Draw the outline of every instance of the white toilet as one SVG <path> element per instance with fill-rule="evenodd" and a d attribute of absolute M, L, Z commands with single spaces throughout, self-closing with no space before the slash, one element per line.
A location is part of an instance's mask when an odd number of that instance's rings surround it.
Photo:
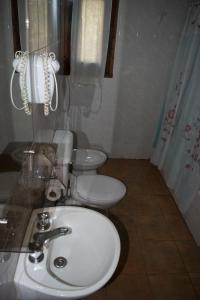
<path fill-rule="evenodd" d="M 96 174 L 96 169 L 98 168 L 104 164 L 107 158 L 105 154 L 101 151 L 92 149 L 74 149 L 73 151 L 72 158 L 73 170 L 73 174 L 77 175 L 84 174 L 88 175 L 91 174 Z"/>
<path fill-rule="evenodd" d="M 75 150 L 78 158 L 87 157 L 93 156 L 90 153 L 97 154 L 95 159 L 91 158 L 92 163 L 90 165 L 90 158 L 86 159 L 86 165 L 86 169 L 79 169 L 85 166 L 82 162 L 74 165 L 79 167 L 77 172 L 82 175 L 77 175 L 69 173 L 69 166 L 71 162 L 73 162 L 72 154 L 73 136 L 72 132 L 69 131 L 65 132 L 58 130 L 54 138 L 54 143 L 58 145 L 57 151 L 59 155 L 59 160 L 63 165 L 61 174 L 59 178 L 66 188 L 66 199 L 65 201 L 66 205 L 77 205 L 84 206 L 93 207 L 101 209 L 105 209 L 109 208 L 113 206 L 119 201 L 123 198 L 126 192 L 126 188 L 124 184 L 120 181 L 114 178 L 107 176 L 101 175 L 97 175 L 95 168 L 96 168 L 105 162 L 106 158 L 105 154 L 99 151 L 86 149 L 82 151 L 85 155 L 81 156 L 81 150 Z M 93 171 L 90 174 L 84 171 Z"/>
<path fill-rule="evenodd" d="M 108 176 L 100 175 L 80 175 L 76 176 L 72 176 L 71 181 L 71 195 L 72 199 L 70 204 L 87 206 L 102 209 L 106 209 L 112 207 L 124 197 L 126 192 L 126 188 L 124 184 L 120 181 L 114 178 Z"/>

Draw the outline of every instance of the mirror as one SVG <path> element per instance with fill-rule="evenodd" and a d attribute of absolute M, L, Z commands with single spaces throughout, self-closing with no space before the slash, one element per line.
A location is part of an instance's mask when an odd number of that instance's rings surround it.
<path fill-rule="evenodd" d="M 64 0 L 46 0 L 42 1 L 28 0 L 26 1 L 0 1 L 0 32 L 2 39 L 2 46 L 0 50 L 0 78 L 1 82 L 0 91 L 0 102 L 1 106 L 0 115 L 0 223 L 6 219 L 7 223 L 0 225 L 1 238 L 0 239 L 0 249 L 3 251 L 28 251 L 27 245 L 21 246 L 30 215 L 33 209 L 44 205 L 44 191 L 45 181 L 40 179 L 46 171 L 42 170 L 45 160 L 52 166 L 55 158 L 56 146 L 52 144 L 54 133 L 56 129 L 63 129 L 66 121 L 66 109 L 65 96 L 68 95 L 67 87 L 67 78 L 60 74 L 57 76 L 57 84 L 59 92 L 59 105 L 57 111 L 50 113 L 44 117 L 44 111 L 43 104 L 33 103 L 31 114 L 25 114 L 24 110 L 16 110 L 11 103 L 9 92 L 10 88 L 10 81 L 13 71 L 13 62 L 16 50 L 27 51 L 35 56 L 48 52 L 54 52 L 56 56 L 59 54 L 59 47 L 61 30 L 59 17 Z M 22 106 L 19 72 L 14 72 L 14 77 L 12 87 L 13 95 L 17 107 Z M 32 72 L 34 65 L 34 60 L 30 60 L 30 79 L 31 95 L 33 98 L 33 79 Z M 52 106 L 55 105 L 55 94 L 53 100 Z"/>

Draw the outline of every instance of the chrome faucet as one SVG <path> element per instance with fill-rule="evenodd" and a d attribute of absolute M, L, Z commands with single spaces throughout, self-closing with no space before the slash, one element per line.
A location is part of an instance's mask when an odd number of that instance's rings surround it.
<path fill-rule="evenodd" d="M 47 245 L 48 242 L 53 239 L 72 233 L 72 229 L 69 227 L 60 227 L 51 231 L 43 232 L 36 232 L 33 236 L 33 242 L 29 243 L 29 249 L 32 253 L 29 254 L 29 260 L 33 263 L 37 263 L 42 261 L 44 257 L 43 250 L 44 245 Z"/>
<path fill-rule="evenodd" d="M 4 217 L 0 218 L 0 224 L 5 225 L 9 224 L 8 223 L 8 218 L 7 217 Z"/>
<path fill-rule="evenodd" d="M 50 220 L 50 216 L 49 212 L 41 212 L 43 213 L 38 213 L 37 217 L 38 216 L 37 228 L 42 231 L 44 231 L 50 228 L 51 223 Z"/>
<path fill-rule="evenodd" d="M 26 150 L 23 152 L 25 153 L 23 154 L 28 156 L 28 169 L 31 173 L 33 169 L 33 156 L 35 153 L 35 151 L 33 150 Z"/>

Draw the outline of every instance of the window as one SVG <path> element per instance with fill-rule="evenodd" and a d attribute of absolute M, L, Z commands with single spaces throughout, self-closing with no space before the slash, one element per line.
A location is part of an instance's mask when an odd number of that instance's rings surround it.
<path fill-rule="evenodd" d="M 104 0 L 82 0 L 81 5 L 81 9 L 79 26 L 78 39 L 78 43 L 80 47 L 78 51 L 78 58 L 79 62 L 83 62 L 89 64 L 101 64 L 102 45 L 103 35 L 104 11 Z"/>
<path fill-rule="evenodd" d="M 48 5 L 47 1 L 29 0 L 27 2 L 27 12 L 28 16 L 27 17 L 29 24 L 28 35 L 29 37 L 28 42 L 28 46 L 29 52 L 38 51 L 36 50 L 42 49 L 48 46 L 49 39 L 48 34 L 49 36 L 48 25 Z"/>
<path fill-rule="evenodd" d="M 103 25 L 104 0 L 83 0 L 81 9 L 83 13 L 82 12 L 81 24 L 79 34 L 80 41 L 79 56 L 80 62 L 84 61 L 91 63 L 100 61 L 101 53 L 102 31 L 97 37 L 96 33 L 100 25 Z M 58 57 L 61 65 L 60 73 L 66 75 L 70 75 L 70 54 L 71 32 L 73 1 L 71 0 L 57 0 L 57 2 L 60 18 L 59 17 L 60 23 L 60 38 L 59 49 L 60 57 Z M 115 47 L 116 39 L 117 23 L 119 0 L 112 0 L 112 8 L 110 26 L 109 40 L 105 71 L 105 77 L 113 77 L 113 71 Z M 19 32 L 18 9 L 16 0 L 11 0 L 12 17 L 13 25 L 13 31 L 14 51 L 20 50 L 20 36 Z M 47 23 L 44 19 L 44 25 Z M 40 16 L 39 11 L 37 16 Z M 92 26 L 91 24 L 97 24 Z"/>

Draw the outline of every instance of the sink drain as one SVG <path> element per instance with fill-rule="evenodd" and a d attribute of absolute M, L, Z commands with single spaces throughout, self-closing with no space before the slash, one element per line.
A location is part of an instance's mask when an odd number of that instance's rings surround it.
<path fill-rule="evenodd" d="M 54 261 L 54 266 L 57 268 L 64 268 L 67 264 L 67 259 L 61 256 L 59 257 L 57 257 Z"/>

